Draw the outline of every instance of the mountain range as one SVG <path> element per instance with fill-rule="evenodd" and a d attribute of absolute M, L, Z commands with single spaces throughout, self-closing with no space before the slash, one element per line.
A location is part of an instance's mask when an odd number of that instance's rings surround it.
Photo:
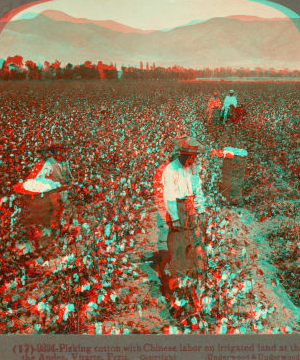
<path fill-rule="evenodd" d="M 100 60 L 106 63 L 114 62 L 119 67 L 123 64 L 127 66 L 139 65 L 140 61 L 151 63 L 155 62 L 156 66 L 167 66 L 178 65 L 195 68 L 228 66 L 233 67 L 257 67 L 282 69 L 286 68 L 295 69 L 300 69 L 300 19 L 267 19 L 245 16 L 234 16 L 223 18 L 214 18 L 206 20 L 194 20 L 189 23 L 174 28 L 161 30 L 140 30 L 110 20 L 100 21 L 85 19 L 77 19 L 58 11 L 51 10 L 30 18 L 13 21 L 7 24 L 0 35 L 0 58 L 4 58 L 18 54 L 26 58 L 43 64 L 45 60 L 52 62 L 58 59 L 63 66 L 69 62 L 79 64 L 89 60 L 96 63 Z"/>
<path fill-rule="evenodd" d="M 153 32 L 153 30 L 142 30 L 130 27 L 131 26 L 124 25 L 115 21 L 109 20 L 93 20 L 82 18 L 75 18 L 64 13 L 64 12 L 52 10 L 47 10 L 43 12 L 42 13 L 42 14 L 53 20 L 58 21 L 65 21 L 71 23 L 83 24 L 92 23 L 99 26 L 119 32 L 126 33 L 138 33 L 145 34 Z"/>
<path fill-rule="evenodd" d="M 42 14 L 54 20 L 59 21 L 66 21 L 72 23 L 92 23 L 96 25 L 104 27 L 115 31 L 127 33 L 150 33 L 156 31 L 169 31 L 174 29 L 178 27 L 188 26 L 198 24 L 210 19 L 199 20 L 201 19 L 195 19 L 187 23 L 178 26 L 156 30 L 143 30 L 135 28 L 110 20 L 94 20 L 83 18 L 76 18 L 69 15 L 61 11 L 55 10 L 45 10 L 40 14 Z M 263 21 L 267 20 L 272 21 L 277 21 L 288 20 L 288 18 L 272 18 L 266 19 L 255 16 L 243 15 L 234 15 L 226 17 L 228 18 L 238 19 L 244 21 Z M 28 12 L 18 18 L 18 20 L 31 19 L 36 17 L 41 13 Z"/>

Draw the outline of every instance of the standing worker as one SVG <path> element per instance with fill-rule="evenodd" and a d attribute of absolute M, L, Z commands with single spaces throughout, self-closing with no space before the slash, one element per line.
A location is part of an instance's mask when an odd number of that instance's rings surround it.
<path fill-rule="evenodd" d="M 237 106 L 237 100 L 235 96 L 234 95 L 234 90 L 230 90 L 229 95 L 228 97 L 227 95 L 224 101 L 222 109 L 223 119 L 223 123 L 224 125 L 227 119 L 228 112 L 230 108 L 231 105 L 233 105 L 235 109 Z"/>
<path fill-rule="evenodd" d="M 206 110 L 205 117 L 208 116 L 208 119 L 207 126 L 209 126 L 211 121 L 212 115 L 214 114 L 213 118 L 215 118 L 215 116 L 218 116 L 219 118 L 219 113 L 215 115 L 214 112 L 215 111 L 220 111 L 221 109 L 221 103 L 219 98 L 218 97 L 218 92 L 214 92 L 213 95 L 213 97 L 211 97 L 208 103 L 207 109 Z"/>
<path fill-rule="evenodd" d="M 154 197 L 158 212 L 156 217 L 157 223 L 157 233 L 158 237 L 157 242 L 158 253 L 152 258 L 147 260 L 152 260 L 154 268 L 159 267 L 158 271 L 160 276 L 160 280 L 162 285 L 161 288 L 162 293 L 163 293 L 168 282 L 168 277 L 164 271 L 165 267 L 170 261 L 170 256 L 167 245 L 167 239 L 169 228 L 166 222 L 166 211 L 164 201 L 164 193 L 163 174 L 165 169 L 172 161 L 176 159 L 178 155 L 174 150 L 174 140 L 166 140 L 166 144 L 162 150 L 165 156 L 165 160 L 157 169 L 155 173 L 153 178 L 154 192 Z"/>
<path fill-rule="evenodd" d="M 163 193 L 166 212 L 166 221 L 169 226 L 169 232 L 167 240 L 168 251 L 169 251 L 171 273 L 176 276 L 183 276 L 189 272 L 195 272 L 199 274 L 203 281 L 205 281 L 205 264 L 206 260 L 205 249 L 205 209 L 206 202 L 202 188 L 202 181 L 200 177 L 201 169 L 195 162 L 197 155 L 205 149 L 192 137 L 185 138 L 177 139 L 175 143 L 178 153 L 178 157 L 166 166 L 163 173 Z"/>

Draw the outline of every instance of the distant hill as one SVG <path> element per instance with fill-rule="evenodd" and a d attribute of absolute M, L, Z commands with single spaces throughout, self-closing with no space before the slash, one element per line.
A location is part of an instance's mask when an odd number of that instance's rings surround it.
<path fill-rule="evenodd" d="M 244 21 L 285 21 L 290 19 L 288 18 L 263 18 L 255 16 L 241 15 L 234 15 L 226 17 L 229 18 L 236 19 Z"/>
<path fill-rule="evenodd" d="M 207 20 L 203 20 L 195 19 L 188 23 L 178 26 L 164 29 L 158 30 L 156 31 L 163 31 L 161 32 L 170 31 L 176 29 L 176 28 L 181 27 L 193 25 L 201 23 L 208 20 L 207 18 Z"/>
<path fill-rule="evenodd" d="M 114 21 L 110 20 L 93 20 L 82 18 L 75 18 L 66 14 L 63 12 L 55 10 L 47 10 L 41 13 L 53 20 L 58 21 L 65 21 L 71 23 L 83 24 L 84 23 L 92 23 L 96 25 L 116 31 L 126 33 L 134 33 L 147 34 L 153 32 L 153 30 L 143 30 L 130 27 Z"/>
<path fill-rule="evenodd" d="M 289 20 L 270 21 L 266 20 L 258 20 L 246 21 L 234 18 L 215 18 L 188 26 L 181 26 L 169 31 L 157 31 L 146 33 L 118 31 L 84 20 L 74 21 L 54 20 L 42 13 L 33 19 L 15 21 L 7 24 L 0 37 L 0 57 L 4 58 L 18 54 L 24 57 L 42 63 L 46 60 L 51 61 L 58 59 L 64 65 L 70 62 L 78 64 L 88 60 L 95 62 L 99 60 L 107 63 L 111 61 L 119 66 L 136 65 L 141 61 L 150 63 L 155 62 L 157 66 L 171 66 L 175 64 L 187 67 L 199 68 L 204 67 L 254 67 L 259 66 L 265 68 L 273 67 L 277 69 L 299 69 L 300 49 L 300 34 L 294 23 Z"/>

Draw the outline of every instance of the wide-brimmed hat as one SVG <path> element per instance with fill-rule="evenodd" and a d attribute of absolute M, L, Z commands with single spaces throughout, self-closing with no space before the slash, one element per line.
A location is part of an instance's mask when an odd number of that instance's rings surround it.
<path fill-rule="evenodd" d="M 233 94 L 234 92 L 234 90 L 231 90 L 228 92 Z"/>
<path fill-rule="evenodd" d="M 218 95 L 218 92 L 214 92 L 213 95 Z"/>
<path fill-rule="evenodd" d="M 199 154 L 201 151 L 201 145 L 195 138 L 191 137 L 187 137 L 183 138 L 175 139 L 174 143 L 175 147 L 180 153 L 193 154 Z"/>

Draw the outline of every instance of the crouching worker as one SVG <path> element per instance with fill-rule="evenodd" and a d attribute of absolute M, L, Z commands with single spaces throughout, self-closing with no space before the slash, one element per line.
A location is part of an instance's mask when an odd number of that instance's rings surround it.
<path fill-rule="evenodd" d="M 54 227 L 59 227 L 60 225 L 61 211 L 64 211 L 64 218 L 66 222 L 64 226 L 66 228 L 69 224 L 71 216 L 72 208 L 69 198 L 70 186 L 73 180 L 73 176 L 70 170 L 68 159 L 67 154 L 68 156 L 69 149 L 62 144 L 54 144 L 50 145 L 50 150 L 53 155 L 49 160 L 52 165 L 52 180 L 57 181 L 62 185 L 58 192 L 54 192 L 51 199 L 52 202 L 61 203 L 61 210 L 53 213 L 53 218 L 52 222 Z M 54 209 L 58 209 L 60 207 L 54 206 Z"/>
<path fill-rule="evenodd" d="M 45 232 L 56 234 L 61 228 L 60 221 L 64 208 L 70 209 L 67 186 L 71 184 L 72 176 L 65 154 L 69 149 L 59 144 L 51 144 L 49 145 L 41 145 L 36 151 L 39 158 L 31 173 L 24 182 L 20 182 L 14 186 L 15 192 L 19 194 L 21 202 L 21 216 L 20 225 L 25 231 L 28 238 L 34 241 L 37 248 L 42 246 L 39 242 Z"/>
<path fill-rule="evenodd" d="M 167 238 L 167 242 L 170 260 L 170 271 L 172 276 L 179 277 L 184 276 L 188 273 L 193 273 L 198 274 L 201 280 L 205 281 L 206 260 L 205 241 L 205 207 L 206 203 L 202 188 L 201 171 L 201 166 L 195 162 L 196 158 L 204 149 L 195 138 L 188 137 L 176 140 L 175 145 L 178 152 L 178 157 L 166 166 L 163 173 L 164 196 L 164 200 L 166 212 L 166 220 L 169 226 L 169 233 Z"/>

